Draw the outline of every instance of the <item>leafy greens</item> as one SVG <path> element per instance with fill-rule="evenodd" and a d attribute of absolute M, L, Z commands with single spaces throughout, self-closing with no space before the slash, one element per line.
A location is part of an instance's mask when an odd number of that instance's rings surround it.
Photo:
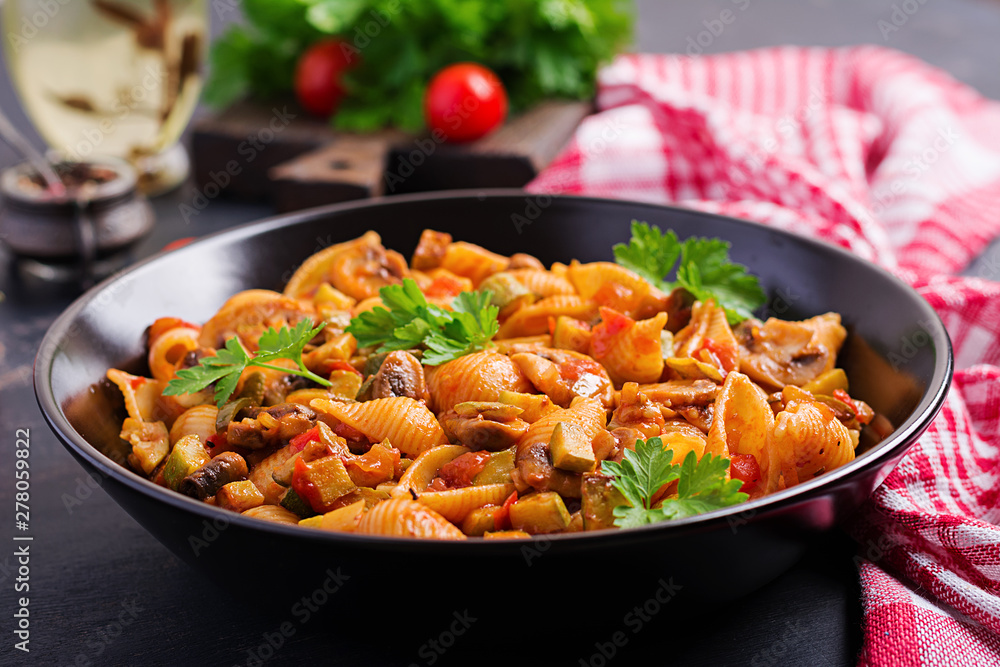
<path fill-rule="evenodd" d="M 626 449 L 621 463 L 602 461 L 601 472 L 613 477 L 612 485 L 618 489 L 630 504 L 614 507 L 615 525 L 622 528 L 634 527 L 663 521 L 683 518 L 746 501 L 749 496 L 739 490 L 743 483 L 739 480 L 725 478 L 730 460 L 706 454 L 700 459 L 690 450 L 681 464 L 672 464 L 673 451 L 664 448 L 660 437 L 652 437 L 645 441 L 637 440 L 634 450 Z M 677 480 L 677 498 L 668 498 L 653 506 L 653 499 L 662 487 Z"/>
<path fill-rule="evenodd" d="M 406 278 L 401 285 L 392 285 L 381 288 L 379 292 L 382 302 L 389 308 L 379 307 L 361 313 L 353 319 L 345 331 L 354 335 L 360 347 L 370 347 L 381 344 L 378 352 L 410 349 L 425 346 L 422 363 L 435 366 L 486 347 L 499 330 L 498 318 L 499 308 L 490 304 L 491 292 L 462 292 L 453 300 L 451 312 L 428 302 L 414 280 Z"/>
<path fill-rule="evenodd" d="M 309 371 L 302 361 L 303 348 L 324 328 L 325 322 L 314 328 L 309 320 L 305 319 L 298 322 L 294 328 L 282 327 L 279 331 L 271 327 L 259 337 L 257 354 L 250 356 L 236 337 L 229 338 L 215 356 L 207 356 L 200 359 L 199 365 L 179 370 L 163 391 L 163 395 L 178 395 L 196 393 L 215 383 L 214 397 L 219 408 L 223 406 L 235 390 L 242 372 L 248 366 L 276 369 L 282 372 L 308 378 L 324 386 L 332 386 L 329 381 Z M 291 369 L 270 365 L 276 359 L 290 359 L 298 365 L 298 369 Z"/>
<path fill-rule="evenodd" d="M 423 127 L 422 102 L 427 83 L 439 69 L 454 62 L 475 61 L 492 68 L 506 85 L 514 112 L 548 97 L 589 98 L 594 94 L 596 70 L 631 40 L 633 9 L 630 0 L 519 0 L 511 3 L 492 0 L 436 0 L 430 3 L 413 0 L 242 0 L 246 24 L 232 27 L 213 44 L 210 77 L 206 85 L 205 102 L 222 107 L 248 94 L 266 98 L 291 93 L 297 56 L 321 37 L 338 36 L 345 41 L 345 54 L 359 64 L 344 75 L 347 93 L 332 121 L 340 130 L 371 131 L 388 125 L 415 132 Z"/>
<path fill-rule="evenodd" d="M 668 292 L 678 287 L 684 288 L 698 300 L 714 299 L 718 305 L 724 308 L 730 325 L 752 317 L 752 311 L 765 303 L 766 297 L 757 278 L 748 272 L 745 266 L 730 262 L 728 256 L 730 244 L 720 239 L 690 237 L 682 243 L 671 229 L 662 234 L 660 228 L 633 220 L 631 228 L 632 236 L 628 244 L 616 244 L 613 249 L 617 263 L 635 272 L 659 288 Z M 676 280 L 672 282 L 664 280 L 676 266 Z"/>

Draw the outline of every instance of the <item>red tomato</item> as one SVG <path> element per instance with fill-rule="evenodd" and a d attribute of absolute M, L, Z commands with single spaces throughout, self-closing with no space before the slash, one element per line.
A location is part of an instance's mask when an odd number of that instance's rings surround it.
<path fill-rule="evenodd" d="M 449 141 L 459 143 L 481 138 L 503 124 L 508 112 L 508 100 L 506 90 L 496 74 L 486 67 L 473 63 L 458 63 L 441 69 L 429 83 L 424 100 L 425 119 L 432 132 L 440 133 Z"/>
<path fill-rule="evenodd" d="M 743 482 L 741 492 L 748 493 L 755 489 L 757 484 L 760 480 L 760 470 L 759 465 L 755 457 L 751 454 L 737 454 L 731 456 L 730 463 L 730 474 L 733 479 L 737 479 Z"/>
<path fill-rule="evenodd" d="M 342 74 L 353 66 L 350 51 L 341 47 L 346 43 L 339 39 L 325 39 L 315 43 L 300 56 L 296 68 L 294 86 L 296 97 L 301 106 L 311 113 L 322 117 L 330 116 L 336 109 L 345 92 L 342 82 Z"/>
<path fill-rule="evenodd" d="M 471 486 L 473 479 L 485 466 L 490 458 L 490 451 L 479 451 L 463 454 L 440 468 L 439 475 L 449 489 L 460 488 Z"/>

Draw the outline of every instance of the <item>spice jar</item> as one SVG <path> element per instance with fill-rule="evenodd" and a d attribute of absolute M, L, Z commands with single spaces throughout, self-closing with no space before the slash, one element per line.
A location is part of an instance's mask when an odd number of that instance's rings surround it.
<path fill-rule="evenodd" d="M 65 184 L 65 194 L 55 194 L 49 190 L 35 169 L 26 162 L 0 172 L 0 240 L 8 246 L 23 269 L 38 277 L 61 282 L 76 282 L 86 286 L 122 267 L 127 260 L 127 251 L 152 230 L 154 215 L 148 200 L 138 192 L 136 172 L 127 162 L 112 157 L 103 157 L 87 162 L 59 162 L 52 166 Z"/>

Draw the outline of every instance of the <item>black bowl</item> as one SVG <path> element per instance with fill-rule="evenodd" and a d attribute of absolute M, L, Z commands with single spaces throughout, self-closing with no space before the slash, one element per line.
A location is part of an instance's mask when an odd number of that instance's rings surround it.
<path fill-rule="evenodd" d="M 837 247 L 743 221 L 672 207 L 591 198 L 535 196 L 516 190 L 410 196 L 335 206 L 279 217 L 216 234 L 173 252 L 155 256 L 84 294 L 50 327 L 35 363 L 35 392 L 52 430 L 86 469 L 106 477 L 105 490 L 174 553 L 238 592 L 292 599 L 338 585 L 337 609 L 354 609 L 346 602 L 397 599 L 402 586 L 409 604 L 419 608 L 441 599 L 452 608 L 498 609 L 558 601 L 557 609 L 583 609 L 590 622 L 621 621 L 635 604 L 658 608 L 669 598 L 671 611 L 705 608 L 757 589 L 795 563 L 815 534 L 829 530 L 859 507 L 927 427 L 940 408 L 951 380 L 951 344 L 937 315 L 921 297 L 897 278 Z M 896 428 L 890 437 L 866 449 L 853 462 L 793 488 L 742 506 L 640 529 L 538 537 L 528 541 L 441 542 L 326 533 L 244 518 L 163 489 L 122 467 L 121 396 L 102 379 L 109 366 L 143 372 L 142 331 L 157 317 L 170 315 L 203 322 L 234 292 L 255 287 L 279 290 L 308 254 L 374 228 L 388 247 L 411 253 L 423 228 L 434 228 L 505 254 L 528 251 L 546 262 L 610 260 L 613 244 L 628 240 L 630 220 L 644 220 L 680 234 L 721 237 L 732 243 L 731 256 L 757 274 L 770 299 L 765 313 L 793 319 L 833 310 L 841 313 L 850 335 L 839 360 L 848 373 L 853 392 L 891 420 Z"/>

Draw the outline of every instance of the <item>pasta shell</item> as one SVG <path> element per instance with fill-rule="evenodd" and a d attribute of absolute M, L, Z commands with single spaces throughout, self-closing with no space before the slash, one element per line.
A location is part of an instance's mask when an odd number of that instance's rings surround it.
<path fill-rule="evenodd" d="M 544 270 L 525 268 L 521 269 L 508 270 L 506 273 L 513 277 L 527 289 L 534 294 L 540 297 L 547 297 L 559 295 L 572 295 L 577 293 L 573 284 L 565 278 Z"/>
<path fill-rule="evenodd" d="M 434 492 L 427 492 L 420 494 L 416 501 L 432 509 L 448 520 L 455 523 L 461 522 L 471 510 L 491 504 L 500 505 L 515 489 L 514 484 L 504 484 L 500 483 L 460 488 Z"/>
<path fill-rule="evenodd" d="M 187 327 L 175 327 L 166 331 L 157 338 L 150 347 L 148 358 L 149 367 L 152 375 L 156 380 L 168 381 L 172 378 L 178 365 L 189 352 L 196 350 L 199 346 L 198 340 L 200 333 L 198 329 Z"/>
<path fill-rule="evenodd" d="M 297 525 L 299 521 L 299 517 L 290 511 L 279 505 L 265 504 L 243 511 L 242 515 L 276 523 L 280 523 L 292 525 Z"/>
<path fill-rule="evenodd" d="M 380 503 L 372 508 L 360 519 L 356 533 L 397 537 L 445 539 L 467 539 L 461 530 L 435 511 L 411 499 L 399 498 Z"/>
<path fill-rule="evenodd" d="M 583 298 L 597 300 L 602 305 L 609 306 L 623 312 L 631 312 L 639 308 L 651 291 L 651 284 L 637 274 L 617 264 L 609 262 L 595 262 L 583 264 L 575 261 L 570 264 L 567 273 L 569 279 Z"/>
<path fill-rule="evenodd" d="M 392 497 L 411 497 L 411 492 L 422 493 L 438 473 L 441 467 L 461 455 L 470 452 L 469 448 L 459 445 L 442 445 L 429 449 L 418 456 L 402 475 L 397 485 L 389 492 Z"/>
<path fill-rule="evenodd" d="M 309 257 L 296 271 L 285 287 L 284 294 L 294 298 L 311 298 L 322 283 L 328 282 L 336 289 L 347 296 L 360 300 L 375 296 L 380 288 L 389 284 L 398 283 L 409 274 L 406 261 L 399 253 L 388 251 L 382 246 L 380 237 L 375 231 L 369 231 L 359 238 L 331 246 Z"/>
<path fill-rule="evenodd" d="M 202 443 L 207 442 L 208 438 L 216 434 L 216 421 L 218 414 L 218 408 L 213 405 L 200 405 L 188 409 L 175 420 L 170 430 L 170 441 L 173 445 L 183 437 L 189 435 L 196 435 Z"/>
<path fill-rule="evenodd" d="M 661 312 L 652 318 L 636 321 L 632 321 L 631 325 L 613 334 L 610 340 L 605 339 L 600 350 L 594 340 L 601 331 L 602 324 L 595 328 L 591 344 L 592 356 L 606 368 L 612 380 L 617 384 L 627 382 L 650 383 L 659 379 L 663 371 L 664 364 L 660 334 L 667 322 L 667 313 Z M 624 317 L 609 309 L 601 308 L 602 313 L 611 313 L 620 318 Z"/>
<path fill-rule="evenodd" d="M 415 457 L 436 445 L 447 444 L 448 440 L 436 417 L 424 404 L 409 397 L 376 398 L 362 403 L 340 403 L 322 399 L 315 399 L 310 403 L 311 407 L 358 430 L 374 443 L 389 440 L 390 444 L 408 456 Z"/>
<path fill-rule="evenodd" d="M 774 452 L 775 444 L 772 439 L 775 419 L 764 392 L 746 376 L 736 371 L 728 375 L 715 403 L 714 416 L 704 452 L 728 458 L 737 454 L 748 454 L 754 456 L 759 466 L 762 483 L 757 486 L 764 494 L 779 489 L 779 479 L 782 473 L 782 457 Z"/>
<path fill-rule="evenodd" d="M 246 348 L 253 352 L 257 349 L 256 340 L 269 327 L 280 328 L 314 316 L 314 309 L 310 303 L 300 301 L 269 290 L 246 290 L 231 297 L 210 320 L 203 325 L 198 341 L 202 347 L 221 348 L 230 337 L 237 336 Z"/>
<path fill-rule="evenodd" d="M 476 286 L 489 275 L 504 270 L 509 262 L 508 258 L 492 252 L 474 244 L 463 242 L 452 242 L 447 248 L 441 262 L 441 267 L 455 274 L 469 278 Z"/>
<path fill-rule="evenodd" d="M 124 397 L 126 411 L 131 418 L 141 421 L 157 421 L 165 418 L 158 402 L 166 383 L 156 380 L 133 375 L 117 369 L 109 369 L 106 374 L 109 380 L 119 387 Z"/>
<path fill-rule="evenodd" d="M 850 431 L 832 413 L 816 402 L 806 401 L 793 401 L 775 417 L 774 434 L 777 447 L 790 454 L 800 481 L 804 481 L 849 462 L 856 457 Z"/>
<path fill-rule="evenodd" d="M 539 335 L 548 333 L 548 321 L 550 317 L 555 318 L 562 315 L 589 322 L 597 315 L 597 306 L 592 301 L 576 295 L 560 295 L 544 298 L 534 303 L 523 307 L 513 313 L 501 326 L 497 337 L 501 339 L 514 337 Z"/>
<path fill-rule="evenodd" d="M 500 394 L 504 390 L 525 393 L 532 392 L 532 385 L 515 363 L 506 356 L 491 350 L 462 356 L 430 370 L 427 376 L 428 388 L 431 394 L 431 408 L 438 413 L 449 410 L 456 404 L 469 401 L 479 401 L 494 402 L 499 400 Z"/>

